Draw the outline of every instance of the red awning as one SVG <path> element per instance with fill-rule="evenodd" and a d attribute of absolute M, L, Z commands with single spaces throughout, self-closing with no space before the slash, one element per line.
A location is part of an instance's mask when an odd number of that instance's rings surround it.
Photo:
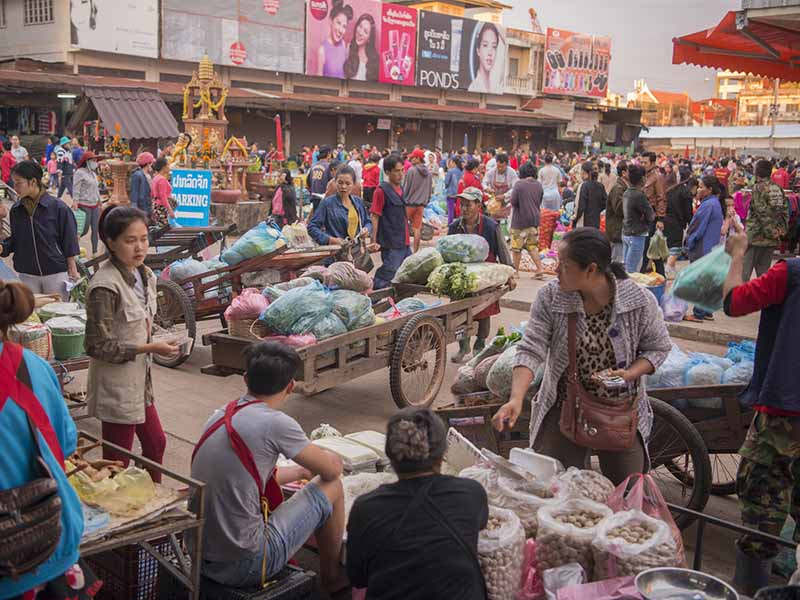
<path fill-rule="evenodd" d="M 712 28 L 673 39 L 673 64 L 687 63 L 699 66 L 746 73 L 789 81 L 800 82 L 800 32 L 750 18 L 743 12 L 732 11 L 727 13 L 720 23 Z"/>

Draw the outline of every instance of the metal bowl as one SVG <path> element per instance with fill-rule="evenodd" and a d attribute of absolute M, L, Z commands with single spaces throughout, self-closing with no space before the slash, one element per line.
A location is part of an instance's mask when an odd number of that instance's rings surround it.
<path fill-rule="evenodd" d="M 721 580 L 706 574 L 688 569 L 672 568 L 655 568 L 640 573 L 635 579 L 636 589 L 648 600 L 740 600 L 737 592 L 730 586 Z"/>

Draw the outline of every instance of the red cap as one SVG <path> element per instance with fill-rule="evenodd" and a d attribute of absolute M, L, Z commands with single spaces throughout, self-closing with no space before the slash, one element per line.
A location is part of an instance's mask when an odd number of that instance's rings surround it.
<path fill-rule="evenodd" d="M 104 157 L 99 156 L 92 151 L 85 151 L 82 155 L 77 164 L 77 168 L 82 168 L 88 161 L 92 159 L 99 160 L 104 160 Z"/>
<path fill-rule="evenodd" d="M 425 152 L 421 149 L 415 149 L 409 156 L 409 158 L 416 158 L 422 160 L 426 159 L 425 158 Z"/>

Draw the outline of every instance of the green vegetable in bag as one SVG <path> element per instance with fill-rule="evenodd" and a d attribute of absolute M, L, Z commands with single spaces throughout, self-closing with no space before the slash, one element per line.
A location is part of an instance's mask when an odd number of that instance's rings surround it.
<path fill-rule="evenodd" d="M 669 250 L 667 241 L 662 231 L 657 229 L 651 239 L 647 253 L 647 257 L 652 260 L 666 260 L 669 256 Z"/>
<path fill-rule="evenodd" d="M 488 243 L 482 236 L 473 234 L 456 234 L 443 237 L 437 243 L 437 249 L 446 263 L 452 263 L 456 262 L 469 263 L 483 262 L 487 259 L 489 252 L 489 247 Z"/>
<path fill-rule="evenodd" d="M 724 246 L 720 245 L 713 249 L 709 254 L 694 262 L 677 274 L 672 289 L 673 295 L 710 312 L 719 311 L 723 306 L 723 286 L 731 264 L 731 258 L 725 250 Z"/>
<path fill-rule="evenodd" d="M 440 252 L 435 248 L 427 247 L 410 256 L 405 259 L 397 271 L 393 280 L 394 283 L 403 283 L 425 285 L 430 274 L 433 270 L 445 262 Z"/>

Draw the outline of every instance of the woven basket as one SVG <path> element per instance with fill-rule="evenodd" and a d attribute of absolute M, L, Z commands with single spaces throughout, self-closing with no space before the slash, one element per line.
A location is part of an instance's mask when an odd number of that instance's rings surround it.
<path fill-rule="evenodd" d="M 53 358 L 52 335 L 49 329 L 45 326 L 38 327 L 25 330 L 19 326 L 9 328 L 9 339 L 49 361 Z M 33 337 L 33 331 L 40 332 L 43 334 Z"/>
<path fill-rule="evenodd" d="M 232 320 L 228 321 L 229 331 L 229 335 L 236 337 L 259 340 L 266 336 L 269 332 L 265 325 L 257 318 L 252 320 Z"/>

